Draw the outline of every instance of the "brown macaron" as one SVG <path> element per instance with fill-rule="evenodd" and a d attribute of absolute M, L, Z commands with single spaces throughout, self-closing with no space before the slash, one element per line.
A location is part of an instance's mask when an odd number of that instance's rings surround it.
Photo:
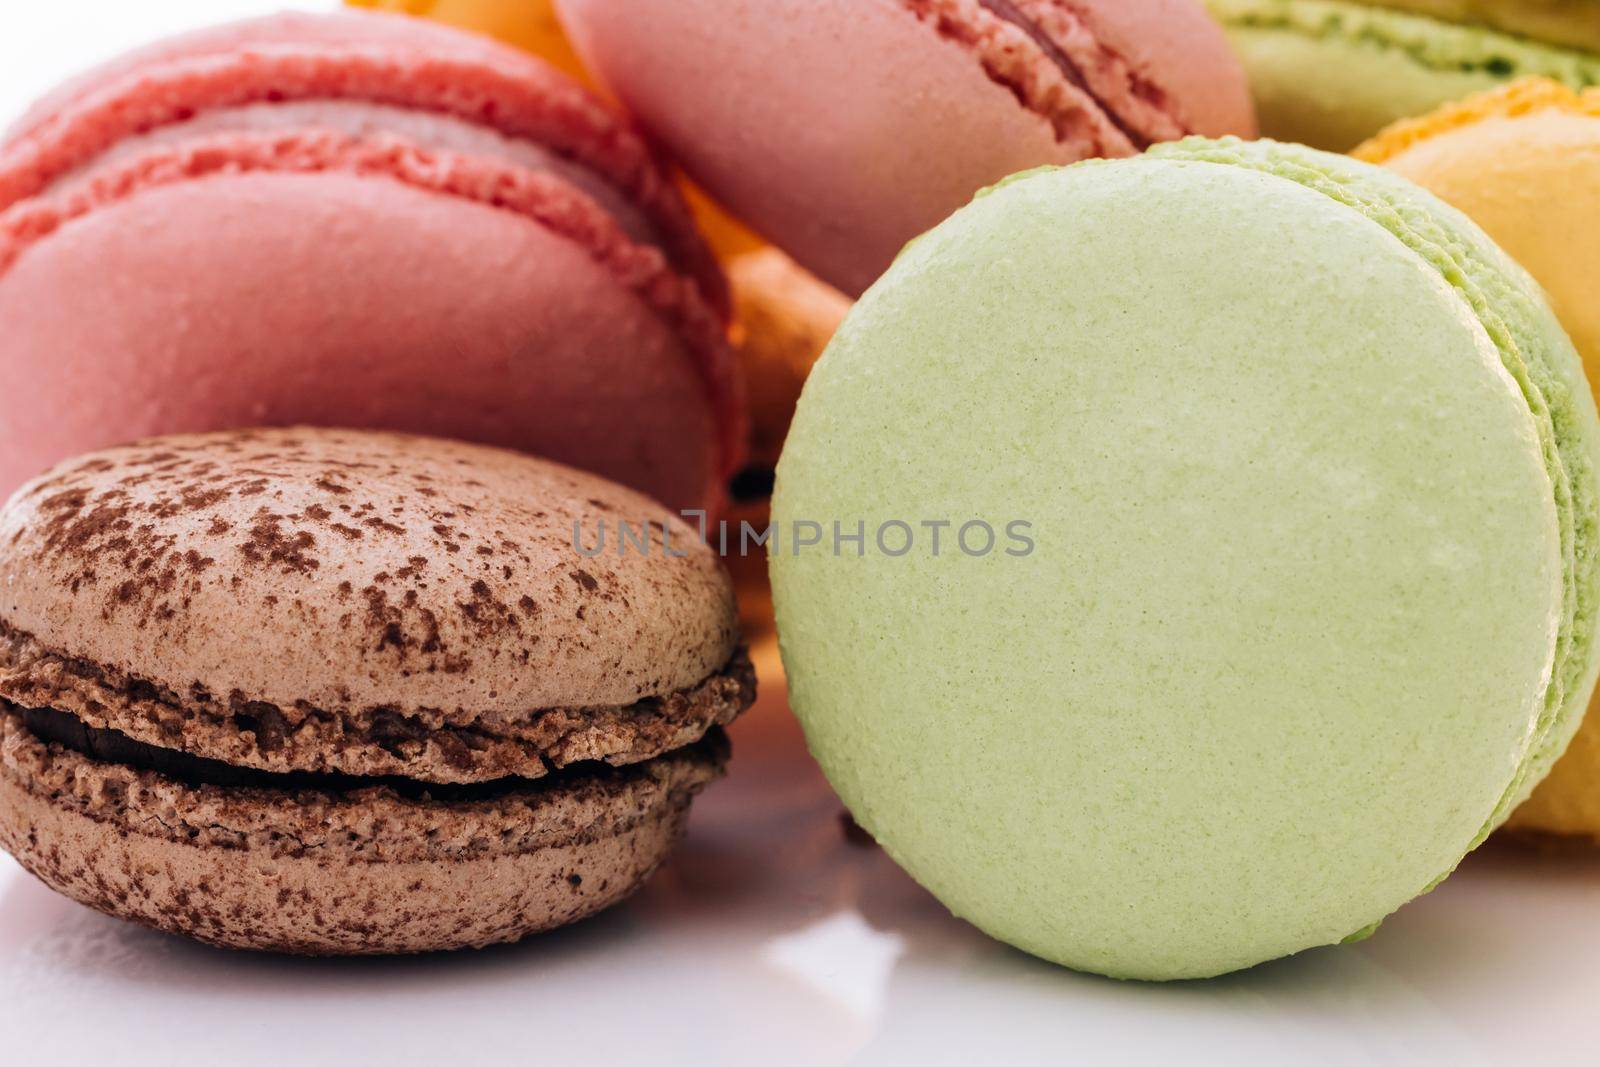
<path fill-rule="evenodd" d="M 73 460 L 22 488 L 0 514 L 0 845 L 56 890 L 104 912 L 219 945 L 314 954 L 413 953 L 502 942 L 578 920 L 627 897 L 650 876 L 682 833 L 691 797 L 720 774 L 728 750 L 721 728 L 754 701 L 754 674 L 739 640 L 731 583 L 712 552 L 650 499 L 562 466 L 488 448 L 386 434 L 289 428 L 166 438 Z"/>

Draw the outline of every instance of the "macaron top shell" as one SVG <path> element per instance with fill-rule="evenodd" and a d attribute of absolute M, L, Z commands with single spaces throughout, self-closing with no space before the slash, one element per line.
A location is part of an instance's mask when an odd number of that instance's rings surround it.
<path fill-rule="evenodd" d="M 1413 11 L 1410 4 L 1375 4 L 1362 0 L 1206 0 L 1208 8 L 1227 27 L 1258 31 L 1273 31 L 1339 42 L 1360 50 L 1400 52 L 1416 66 L 1445 74 L 1478 75 L 1493 82 L 1519 76 L 1540 75 L 1556 77 L 1570 84 L 1588 84 L 1600 79 L 1600 57 L 1578 47 L 1568 47 L 1493 29 L 1490 25 L 1441 21 Z"/>
<path fill-rule="evenodd" d="M 1447 874 L 1498 818 L 1571 722 L 1563 693 L 1593 683 L 1595 417 L 1568 345 L 1530 282 L 1452 211 L 1366 167 L 1294 147 L 1197 142 L 1162 148 L 1148 158 L 1047 171 L 1006 183 L 913 244 L 857 307 L 810 378 L 777 475 L 777 522 L 826 517 L 880 521 L 950 520 L 941 554 L 925 540 L 906 558 L 783 549 L 771 557 L 781 642 L 794 705 L 818 759 L 859 822 L 955 913 L 1025 950 L 1074 967 L 1122 977 L 1165 979 L 1213 975 L 1360 934 Z M 1002 538 L 986 555 L 958 550 L 957 530 L 986 520 Z M 1013 521 L 1026 522 L 1031 552 L 1005 537 Z"/>
<path fill-rule="evenodd" d="M 1444 106 L 1426 115 L 1397 122 L 1355 149 L 1350 155 L 1367 162 L 1386 164 L 1398 158 L 1408 151 L 1455 132 L 1476 129 L 1500 130 L 1495 120 L 1534 118 L 1555 120 L 1567 116 L 1589 119 L 1600 118 L 1600 88 L 1578 91 L 1549 79 L 1528 78 L 1491 92 L 1476 95 Z M 1529 136 L 1526 150 L 1536 150 L 1541 139 Z"/>
<path fill-rule="evenodd" d="M 274 15 L 208 26 L 148 43 L 80 72 L 37 100 L 8 131 L 8 140 L 24 135 L 48 120 L 66 106 L 151 65 L 175 59 L 229 56 L 246 47 L 309 46 L 382 46 L 411 50 L 421 49 L 467 59 L 495 62 L 523 62 L 527 58 L 483 35 L 458 33 L 421 20 L 392 17 L 380 18 L 345 13 L 315 14 L 285 12 Z"/>
<path fill-rule="evenodd" d="M 50 652 L 86 661 L 175 693 L 242 694 L 247 700 L 330 710 L 388 708 L 402 714 L 507 718 L 547 708 L 625 705 L 697 685 L 727 665 L 737 640 L 731 585 L 714 554 L 649 498 L 557 464 L 484 447 L 381 434 L 290 429 L 167 438 L 70 462 L 19 490 L 0 518 L 0 625 Z M 654 524 L 651 554 L 615 552 L 616 522 Z M 574 547 L 575 526 L 591 548 L 600 523 L 610 526 L 610 551 L 587 559 Z M 674 556 L 662 552 L 662 522 L 669 530 Z"/>
<path fill-rule="evenodd" d="M 178 127 L 178 136 L 210 132 L 189 123 L 195 116 L 261 104 L 329 100 L 400 106 L 451 117 L 509 137 L 533 142 L 570 159 L 616 189 L 652 219 L 665 254 L 700 284 L 720 311 L 728 310 L 726 285 L 679 195 L 633 130 L 584 89 L 535 58 L 485 38 L 400 16 L 369 13 L 310 16 L 286 14 L 198 31 L 136 51 L 76 78 L 25 115 L 0 152 L 0 210 L 86 167 L 125 138 L 144 136 L 165 127 Z"/>

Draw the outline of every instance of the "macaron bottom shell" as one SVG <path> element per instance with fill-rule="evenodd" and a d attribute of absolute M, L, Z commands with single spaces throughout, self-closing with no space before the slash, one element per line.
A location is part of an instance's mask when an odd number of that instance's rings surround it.
<path fill-rule="evenodd" d="M 137 190 L 77 217 L 22 250 L 2 275 L 0 317 L 8 325 L 1 355 L 10 395 L 0 486 L 6 490 L 66 456 L 144 436 L 252 425 L 314 424 L 395 429 L 494 444 L 562 460 L 638 487 L 675 506 L 699 506 L 719 479 L 721 426 L 696 355 L 670 323 L 579 242 L 497 206 L 352 169 L 256 170 L 244 169 Z M 94 294 L 92 310 L 62 294 Z M 258 155 L 278 159 L 278 147 L 257 143 Z M 217 149 L 220 157 L 241 155 L 236 144 Z"/>
<path fill-rule="evenodd" d="M 813 752 L 860 824 L 955 914 L 1027 952 L 1079 969 L 1142 980 L 1207 977 L 1360 934 L 1447 875 L 1494 822 L 1571 722 L 1569 702 L 1549 709 L 1553 664 L 1581 607 L 1573 588 L 1570 506 L 1559 502 L 1549 436 L 1472 306 L 1438 268 L 1365 213 L 1289 177 L 1190 159 L 1091 163 L 1008 182 L 915 243 L 856 309 L 811 377 L 779 469 L 774 511 L 780 526 L 821 516 L 882 521 L 951 520 L 943 555 L 923 541 L 908 558 L 783 549 L 772 556 L 778 623 L 792 699 Z M 970 557 L 948 539 L 969 520 L 1030 522 L 1035 550 Z M 1566 426 L 1568 452 L 1593 455 L 1593 407 Z M 1283 169 L 1339 170 L 1337 160 L 1291 148 Z M 1577 688 L 1594 679 L 1587 637 L 1566 665 Z"/>
<path fill-rule="evenodd" d="M 0 713 L 0 845 L 54 890 L 107 914 L 223 947 L 309 955 L 358 955 L 430 952 L 505 943 L 589 917 L 637 891 L 682 837 L 692 796 L 721 773 L 726 744 L 719 735 L 697 746 L 603 778 L 507 788 L 496 798 L 456 802 L 401 798 L 378 786 L 346 796 L 194 784 L 89 758 L 33 736 L 16 710 Z"/>

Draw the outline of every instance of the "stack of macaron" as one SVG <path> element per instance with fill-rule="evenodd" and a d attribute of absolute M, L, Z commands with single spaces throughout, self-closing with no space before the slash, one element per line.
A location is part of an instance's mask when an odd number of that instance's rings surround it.
<path fill-rule="evenodd" d="M 660 863 L 727 754 L 721 730 L 754 700 L 730 574 L 674 512 L 730 517 L 765 532 L 790 699 L 822 768 L 860 825 L 957 915 L 1034 954 L 1079 969 L 1140 980 L 1208 976 L 1367 935 L 1500 827 L 1600 837 L 1600 725 L 1579 729 L 1600 671 L 1600 420 L 1584 367 L 1600 372 L 1600 171 L 1600 28 L 1587 4 L 1500 0 L 349 0 L 364 12 L 243 22 L 154 45 L 66 83 L 0 142 L 0 494 L 23 485 L 0 514 L 0 843 L 61 892 L 114 914 L 219 944 L 314 953 L 417 951 L 501 942 L 580 918 L 627 896 Z M 736 557 L 746 635 L 764 635 L 766 566 Z M 1525 74 L 1545 75 L 1398 125 L 1342 158 L 1387 124 Z M 241 656 L 241 631 L 272 651 Z"/>
<path fill-rule="evenodd" d="M 0 517 L 0 842 L 52 887 L 110 913 L 221 945 L 311 953 L 409 952 L 491 944 L 577 920 L 628 896 L 682 835 L 689 800 L 720 773 L 727 751 L 720 729 L 754 700 L 727 571 L 675 513 L 721 506 L 745 448 L 747 407 L 728 331 L 727 281 L 664 165 L 624 117 L 549 64 L 482 37 L 389 15 L 277 16 L 163 41 L 77 77 L 33 107 L 0 146 L 0 493 L 16 492 Z M 625 525 L 642 533 L 641 552 L 599 551 Z M 297 422 L 345 429 L 248 430 Z"/>

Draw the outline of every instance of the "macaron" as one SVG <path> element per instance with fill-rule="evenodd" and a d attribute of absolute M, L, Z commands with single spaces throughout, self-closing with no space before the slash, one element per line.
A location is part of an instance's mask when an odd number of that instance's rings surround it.
<path fill-rule="evenodd" d="M 1020 169 L 1096 156 L 1128 156 L 1154 142 L 1194 134 L 1250 134 L 1256 128 L 1242 73 L 1220 32 L 1196 0 L 557 0 L 557 9 L 590 68 L 711 195 L 822 279 L 853 297 L 869 286 L 906 242 L 964 204 L 976 190 Z"/>
<path fill-rule="evenodd" d="M 1247 69 L 1264 136 L 1345 152 L 1392 122 L 1522 77 L 1545 76 L 1576 88 L 1600 84 L 1600 19 L 1588 0 L 1206 0 Z"/>
<path fill-rule="evenodd" d="M 1591 383 L 1600 381 L 1600 88 L 1577 93 L 1555 82 L 1531 80 L 1475 97 L 1389 129 L 1357 150 L 1357 157 L 1382 164 L 1420 184 L 1469 215 L 1540 283 L 1583 358 Z M 1600 839 L 1600 717 L 1592 709 L 1571 748 L 1531 798 L 1508 821 L 1517 830 Z"/>
<path fill-rule="evenodd" d="M 651 499 L 567 467 L 493 448 L 371 432 L 271 429 L 161 438 L 72 460 L 22 488 L 0 514 L 0 844 L 53 889 L 105 913 L 220 946 L 309 954 L 409 953 L 507 942 L 592 915 L 637 891 L 682 835 L 691 798 L 721 773 L 728 750 L 721 728 L 754 700 L 754 675 L 738 639 L 730 582 L 713 553 Z M 589 553 L 626 521 L 647 548 Z"/>
<path fill-rule="evenodd" d="M 626 121 L 540 60 L 480 36 L 400 16 L 353 12 L 329 16 L 287 15 L 201 31 L 143 49 L 70 82 L 41 102 L 0 147 L 0 367 L 9 387 L 0 403 L 0 494 L 64 457 L 140 437 L 247 425 L 304 423 L 417 432 L 513 448 L 589 469 L 678 508 L 715 507 L 742 451 L 744 414 L 736 363 L 725 338 L 726 284 L 670 178 Z"/>
<path fill-rule="evenodd" d="M 1129 159 L 1026 173 L 991 191 L 913 244 L 852 312 L 808 381 L 777 473 L 771 562 L 783 664 L 812 751 L 859 824 L 955 914 L 1023 950 L 1077 969 L 1137 980 L 1208 977 L 1369 934 L 1387 915 L 1440 882 L 1529 793 L 1575 732 L 1600 669 L 1594 634 L 1600 585 L 1596 471 L 1600 424 L 1577 354 L 1532 280 L 1463 215 L 1390 171 L 1298 146 L 1193 138 Z"/>

